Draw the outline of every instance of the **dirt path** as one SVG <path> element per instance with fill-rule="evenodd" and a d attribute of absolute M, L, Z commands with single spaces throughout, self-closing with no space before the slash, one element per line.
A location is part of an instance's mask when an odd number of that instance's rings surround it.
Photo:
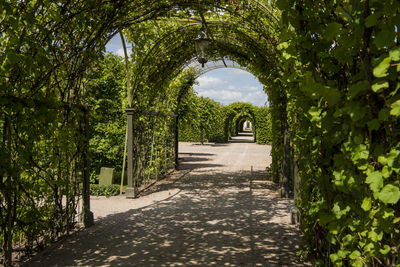
<path fill-rule="evenodd" d="M 295 254 L 299 243 L 298 232 L 295 227 L 289 224 L 290 201 L 279 198 L 275 186 L 266 180 L 265 167 L 270 164 L 269 151 L 271 147 L 251 144 L 251 137 L 241 135 L 228 144 L 214 144 L 200 145 L 189 143 L 180 143 L 180 156 L 183 160 L 182 169 L 191 171 L 179 179 L 172 179 L 153 188 L 153 193 L 138 199 L 129 200 L 121 197 L 109 198 L 96 198 L 92 200 L 92 209 L 96 218 L 96 226 L 78 233 L 50 251 L 37 257 L 25 266 L 208 266 L 305 266 L 297 262 Z"/>

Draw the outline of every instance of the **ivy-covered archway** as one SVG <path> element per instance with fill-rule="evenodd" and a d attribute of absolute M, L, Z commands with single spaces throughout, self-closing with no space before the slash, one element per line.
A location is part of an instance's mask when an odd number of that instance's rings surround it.
<path fill-rule="evenodd" d="M 242 120 L 248 120 L 252 123 L 254 140 L 256 141 L 257 139 L 257 122 L 255 116 L 255 107 L 252 105 L 248 103 L 237 102 L 231 104 L 227 106 L 229 114 L 228 115 L 225 124 L 228 130 L 228 137 L 237 135 L 239 130 L 240 124 Z"/>
<path fill-rule="evenodd" d="M 87 161 L 85 120 L 85 82 L 91 66 L 101 57 L 105 43 L 122 30 L 134 45 L 135 51 L 132 55 L 134 82 L 128 90 L 132 100 L 126 107 L 134 107 L 139 114 L 144 114 L 146 107 L 156 107 L 173 79 L 178 76 L 195 55 L 192 40 L 203 22 L 213 37 L 213 45 L 207 54 L 212 60 L 230 59 L 245 67 L 265 85 L 271 105 L 273 131 L 272 172 L 274 179 L 282 181 L 285 196 L 289 195 L 288 187 L 293 177 L 301 177 L 299 200 L 301 219 L 309 254 L 321 265 L 387 265 L 399 263 L 398 226 L 400 216 L 399 161 L 399 126 L 400 106 L 398 89 L 399 81 L 399 15 L 400 5 L 398 1 L 327 1 L 323 2 L 290 0 L 286 1 L 237 0 L 225 1 L 196 0 L 142 1 L 96 1 L 78 0 L 55 3 L 48 1 L 3 1 L 0 29 L 0 78 L 1 170 L 1 240 L 5 266 L 11 266 L 14 239 L 25 238 L 30 248 L 34 240 L 53 240 L 73 227 L 81 176 L 87 179 L 88 169 L 81 166 Z M 67 208 L 62 207 L 62 194 L 68 195 Z M 47 196 L 40 209 L 36 208 L 43 194 Z M 294 161 L 299 173 L 293 173 L 291 166 Z M 89 203 L 85 202 L 84 211 L 89 211 Z"/>

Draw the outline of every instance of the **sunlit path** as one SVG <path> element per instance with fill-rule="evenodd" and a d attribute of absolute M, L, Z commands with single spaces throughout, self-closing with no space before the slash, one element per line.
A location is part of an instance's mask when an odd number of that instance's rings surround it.
<path fill-rule="evenodd" d="M 266 179 L 265 167 L 270 164 L 269 152 L 270 147 L 252 143 L 252 136 L 242 134 L 227 144 L 214 144 L 180 143 L 182 170 L 192 170 L 181 178 L 156 186 L 153 193 L 138 199 L 130 200 L 120 197 L 105 199 L 92 200 L 93 211 L 98 218 L 95 226 L 77 234 L 44 255 L 38 257 L 26 266 L 302 266 L 297 260 L 295 254 L 298 249 L 299 236 L 295 227 L 289 224 L 289 201 L 279 198 L 275 186 Z M 108 203 L 115 208 L 118 213 L 107 207 Z"/>

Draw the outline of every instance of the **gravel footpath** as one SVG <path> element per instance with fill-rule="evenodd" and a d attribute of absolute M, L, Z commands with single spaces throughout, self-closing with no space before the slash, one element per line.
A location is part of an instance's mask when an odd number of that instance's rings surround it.
<path fill-rule="evenodd" d="M 81 231 L 34 258 L 27 266 L 210 266 L 310 266 L 298 262 L 295 254 L 299 247 L 299 233 L 296 227 L 290 224 L 289 211 L 291 207 L 291 201 L 279 198 L 277 187 L 267 179 L 265 169 L 271 162 L 269 155 L 270 147 L 252 143 L 251 137 L 243 135 L 235 138 L 229 144 L 210 144 L 180 143 L 181 170 L 175 173 L 169 178 L 154 185 L 144 196 L 137 199 L 127 199 L 123 197 L 93 198 L 91 204 L 95 217 L 95 226 Z"/>

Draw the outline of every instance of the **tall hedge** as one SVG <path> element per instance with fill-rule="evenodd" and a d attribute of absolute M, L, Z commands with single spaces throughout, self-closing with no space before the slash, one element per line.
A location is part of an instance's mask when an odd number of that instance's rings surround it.
<path fill-rule="evenodd" d="M 190 118 L 185 118 L 185 120 L 180 121 L 179 128 L 179 140 L 186 142 L 201 142 L 201 132 L 203 132 L 203 142 L 215 142 L 222 143 L 228 141 L 224 130 L 225 116 L 224 107 L 217 102 L 208 98 L 200 97 L 195 96 L 191 98 L 192 102 L 190 104 L 195 111 L 190 113 Z"/>
<path fill-rule="evenodd" d="M 259 107 L 255 109 L 256 128 L 257 134 L 257 138 L 256 142 L 259 144 L 267 144 L 271 145 L 272 143 L 272 136 L 271 117 L 270 108 L 266 107 Z"/>

